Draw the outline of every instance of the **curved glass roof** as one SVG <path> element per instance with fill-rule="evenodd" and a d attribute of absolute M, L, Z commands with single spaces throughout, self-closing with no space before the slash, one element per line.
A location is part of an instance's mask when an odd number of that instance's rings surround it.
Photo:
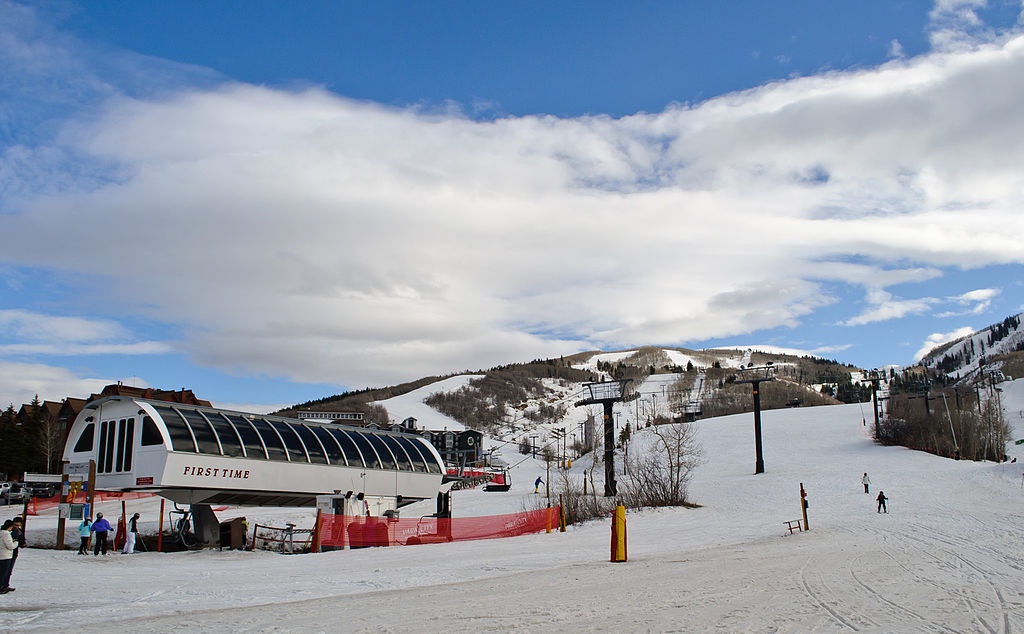
<path fill-rule="evenodd" d="M 416 472 L 443 473 L 442 466 L 421 437 L 378 430 L 369 430 L 303 421 L 275 416 L 249 414 L 162 402 L 147 401 L 156 411 L 168 431 L 173 451 L 264 460 Z"/>

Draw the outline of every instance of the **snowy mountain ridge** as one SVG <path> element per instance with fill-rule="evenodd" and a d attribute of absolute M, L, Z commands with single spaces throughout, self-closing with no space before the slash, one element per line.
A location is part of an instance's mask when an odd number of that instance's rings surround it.
<path fill-rule="evenodd" d="M 1021 312 L 988 327 L 935 348 L 921 359 L 920 365 L 941 372 L 954 381 L 965 382 L 974 381 L 983 370 L 999 371 L 1002 364 L 998 362 L 993 363 L 994 358 L 1024 350 L 1024 331 L 1021 327 Z"/>

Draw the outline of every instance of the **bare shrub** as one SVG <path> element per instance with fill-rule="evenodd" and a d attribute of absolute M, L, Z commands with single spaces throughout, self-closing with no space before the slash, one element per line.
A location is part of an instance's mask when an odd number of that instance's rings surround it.
<path fill-rule="evenodd" d="M 926 400 L 923 394 L 894 393 L 890 398 L 887 416 L 879 424 L 877 440 L 885 444 L 896 444 L 948 457 L 958 456 L 972 460 L 1001 460 L 1005 452 L 1005 446 L 1010 433 L 997 398 L 983 393 L 980 405 L 976 393 L 969 391 L 965 393 L 947 395 L 944 403 L 941 393 L 937 399 L 933 394 Z"/>
<path fill-rule="evenodd" d="M 625 460 L 626 476 L 621 480 L 620 494 L 623 504 L 631 508 L 688 505 L 688 483 L 694 470 L 703 460 L 703 451 L 697 441 L 694 425 L 685 423 L 672 423 L 653 426 L 637 433 L 630 453 Z"/>

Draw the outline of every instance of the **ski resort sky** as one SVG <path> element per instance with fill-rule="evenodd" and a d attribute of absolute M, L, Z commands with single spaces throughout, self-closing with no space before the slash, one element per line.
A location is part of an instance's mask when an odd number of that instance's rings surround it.
<path fill-rule="evenodd" d="M 878 1 L 549 3 L 271 2 L 24 3 L 0 1 L 0 404 L 85 395 L 115 380 L 169 389 L 185 387 L 222 405 L 266 409 L 364 387 L 587 350 L 651 345 L 768 347 L 810 353 L 866 367 L 912 363 L 932 346 L 1021 311 L 1024 297 L 1024 25 L 1021 0 Z"/>

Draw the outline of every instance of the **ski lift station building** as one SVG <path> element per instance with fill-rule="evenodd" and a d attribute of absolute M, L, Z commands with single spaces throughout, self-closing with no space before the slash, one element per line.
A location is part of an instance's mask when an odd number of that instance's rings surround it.
<path fill-rule="evenodd" d="M 391 499 L 395 508 L 438 495 L 445 471 L 441 457 L 428 440 L 417 435 L 228 410 L 124 396 L 104 396 L 85 405 L 70 429 L 63 459 L 76 466 L 96 460 L 96 488 L 104 491 L 149 491 L 181 504 L 257 506 L 315 506 L 317 496 L 348 492 Z"/>

